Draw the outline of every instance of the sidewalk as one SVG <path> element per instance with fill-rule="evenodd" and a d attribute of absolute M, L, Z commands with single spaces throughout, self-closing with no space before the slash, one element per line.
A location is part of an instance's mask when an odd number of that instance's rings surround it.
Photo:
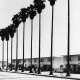
<path fill-rule="evenodd" d="M 70 76 L 66 76 L 66 72 L 65 74 L 64 72 L 62 76 L 60 73 L 53 73 L 53 75 L 49 75 L 50 72 L 49 71 L 41 72 L 41 74 L 33 73 L 29 73 L 29 71 L 20 72 L 22 71 L 18 70 L 17 72 L 14 70 L 12 71 L 8 71 L 6 72 L 15 73 L 22 74 L 31 75 L 38 76 L 51 77 L 59 78 L 70 79 L 80 80 L 80 74 L 70 74 Z M 5 72 L 4 70 L 3 72 Z"/>

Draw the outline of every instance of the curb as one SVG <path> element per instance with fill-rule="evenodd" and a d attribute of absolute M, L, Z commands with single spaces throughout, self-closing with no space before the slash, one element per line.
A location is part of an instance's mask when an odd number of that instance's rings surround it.
<path fill-rule="evenodd" d="M 38 76 L 49 77 L 60 78 L 65 79 L 69 79 L 80 80 L 80 78 L 73 78 L 65 76 L 66 77 L 62 77 L 54 75 L 44 75 L 38 74 L 34 73 L 36 74 L 32 73 L 27 73 L 15 72 L 6 71 L 2 71 L 0 72 L 4 72 L 15 73 L 20 74 L 31 75 Z"/>

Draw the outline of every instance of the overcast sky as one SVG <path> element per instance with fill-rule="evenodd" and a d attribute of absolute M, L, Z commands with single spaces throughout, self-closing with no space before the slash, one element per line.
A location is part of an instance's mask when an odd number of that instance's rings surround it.
<path fill-rule="evenodd" d="M 68 6 L 67 4 L 68 0 L 57 0 L 54 6 L 54 23 L 53 21 L 54 26 L 53 49 L 53 56 L 57 56 L 66 55 L 67 53 L 67 31 L 68 25 L 67 21 L 68 22 L 67 18 L 69 17 L 67 15 L 68 11 Z M 70 0 L 70 54 L 80 54 L 80 0 Z M 33 0 L 0 0 L 0 29 L 4 28 L 6 27 L 12 23 L 11 18 L 12 20 L 13 15 L 17 14 L 20 10 L 22 8 L 26 7 L 26 8 L 31 4 L 33 4 Z M 51 34 L 51 7 L 48 1 L 44 3 L 46 4 L 46 6 L 44 10 L 42 11 L 41 18 L 41 24 L 42 22 L 41 27 L 41 56 L 44 57 L 50 56 Z M 33 27 L 33 55 L 31 56 L 35 57 L 38 57 L 38 52 L 39 48 L 38 45 L 39 39 L 38 41 L 39 33 L 39 16 L 38 13 L 34 19 L 33 24 L 34 24 Z M 30 52 L 31 46 L 30 47 L 31 42 L 30 44 L 31 37 L 30 34 L 31 36 L 31 22 L 29 18 L 26 21 L 25 38 L 25 58 L 31 57 L 30 56 Z M 23 32 L 23 24 L 22 22 L 19 26 L 19 43 L 18 54 L 18 58 L 22 58 L 23 48 L 22 50 L 23 45 L 22 47 L 23 42 L 22 44 Z M 13 58 L 16 58 L 16 34 L 14 35 L 13 50 Z M 0 48 L 0 60 L 2 60 L 2 42 L 0 39 L 0 45 L 1 43 Z M 11 46 L 10 48 L 11 44 L 11 38 L 9 41 L 9 58 L 10 60 Z M 7 45 L 5 40 L 5 61 L 6 59 L 7 49 L 6 47 Z"/>

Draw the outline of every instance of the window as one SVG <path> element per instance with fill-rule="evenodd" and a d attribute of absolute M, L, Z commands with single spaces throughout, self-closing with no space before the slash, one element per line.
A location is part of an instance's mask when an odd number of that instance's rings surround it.
<path fill-rule="evenodd" d="M 23 61 L 26 62 L 26 60 Z"/>
<path fill-rule="evenodd" d="M 71 55 L 69 58 L 69 61 L 73 60 L 72 59 Z M 66 62 L 67 60 L 67 55 L 65 58 Z"/>
<path fill-rule="evenodd" d="M 50 56 L 48 59 L 48 62 L 52 61 L 51 60 Z"/>
<path fill-rule="evenodd" d="M 42 58 L 41 57 L 40 62 L 44 62 L 44 59 Z"/>
<path fill-rule="evenodd" d="M 37 62 L 37 59 L 34 59 L 34 62 Z"/>
<path fill-rule="evenodd" d="M 78 61 L 80 61 L 80 56 L 78 56 Z"/>
<path fill-rule="evenodd" d="M 72 57 L 70 57 L 69 60 L 72 61 Z"/>
<path fill-rule="evenodd" d="M 28 63 L 29 62 L 32 60 L 28 59 Z"/>

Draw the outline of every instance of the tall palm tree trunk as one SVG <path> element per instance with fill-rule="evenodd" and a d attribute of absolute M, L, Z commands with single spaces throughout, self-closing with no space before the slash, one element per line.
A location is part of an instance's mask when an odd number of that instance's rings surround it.
<path fill-rule="evenodd" d="M 4 69 L 4 39 L 2 42 L 2 69 Z"/>
<path fill-rule="evenodd" d="M 7 43 L 7 69 L 5 70 L 8 70 L 8 40 Z"/>
<path fill-rule="evenodd" d="M 69 58 L 70 56 L 69 57 L 70 53 L 70 13 L 69 15 L 70 10 L 70 6 L 69 5 L 70 5 L 69 0 L 68 0 L 68 47 L 67 60 L 67 75 L 65 76 L 70 76 L 70 69 Z"/>
<path fill-rule="evenodd" d="M 53 73 L 53 5 L 52 7 L 52 22 L 51 35 L 51 62 L 50 75 L 54 74 Z"/>
<path fill-rule="evenodd" d="M 30 73 L 32 73 L 32 41 L 33 35 L 32 37 L 33 33 L 33 20 L 31 20 L 31 66 Z"/>
<path fill-rule="evenodd" d="M 25 38 L 25 22 L 23 22 L 23 63 L 22 72 L 24 72 L 24 46 L 25 40 L 24 42 Z"/>
<path fill-rule="evenodd" d="M 18 65 L 17 61 L 18 63 L 18 29 L 17 27 L 16 39 L 16 67 L 15 71 L 17 71 Z"/>
<path fill-rule="evenodd" d="M 12 52 L 13 42 L 13 38 L 11 38 L 11 70 L 9 71 L 12 71 Z"/>
<path fill-rule="evenodd" d="M 38 74 L 41 74 L 40 65 L 40 57 L 41 45 L 41 12 L 39 15 L 39 63 Z"/>

